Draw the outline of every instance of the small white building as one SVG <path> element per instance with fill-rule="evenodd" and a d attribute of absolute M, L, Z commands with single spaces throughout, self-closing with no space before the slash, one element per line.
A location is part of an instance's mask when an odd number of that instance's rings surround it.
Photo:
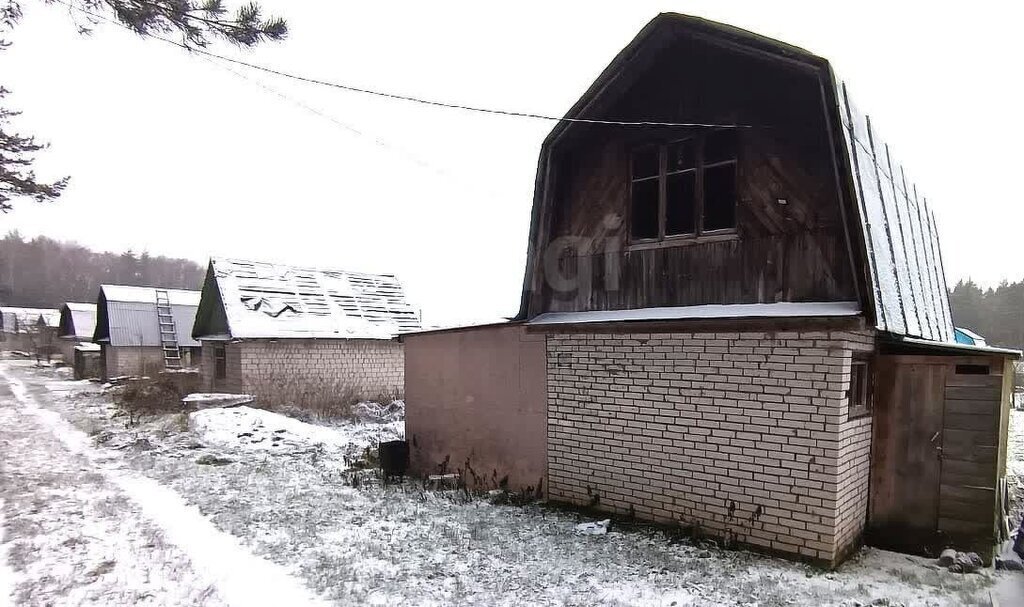
<path fill-rule="evenodd" d="M 421 328 L 420 313 L 407 302 L 401 284 L 394 276 L 292 266 L 260 262 L 215 258 L 209 263 L 192 337 L 202 342 L 201 386 L 206 391 L 253 393 L 260 401 L 309 405 L 327 400 L 401 393 L 404 380 L 404 359 L 402 345 L 395 336 Z"/>

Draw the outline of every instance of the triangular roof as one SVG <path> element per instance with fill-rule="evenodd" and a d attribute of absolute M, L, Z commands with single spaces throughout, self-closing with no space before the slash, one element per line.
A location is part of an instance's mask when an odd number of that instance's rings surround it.
<path fill-rule="evenodd" d="M 406 300 L 402 286 L 395 276 L 232 259 L 214 258 L 210 262 L 203 288 L 201 301 L 192 335 L 198 339 L 295 338 L 339 339 L 389 339 L 398 334 L 421 329 L 420 314 Z"/>
<path fill-rule="evenodd" d="M 682 14 L 664 13 L 652 19 L 616 57 L 567 113 L 566 118 L 616 119 L 600 113 L 634 83 L 648 63 L 672 42 L 686 35 L 731 50 L 801 67 L 817 74 L 820 79 L 840 181 L 840 201 L 854 264 L 861 308 L 878 329 L 890 333 L 953 343 L 954 334 L 939 244 L 933 216 L 922 196 L 906 179 L 901 168 L 865 117 L 850 100 L 846 84 L 837 78 L 827 60 L 801 48 L 728 25 Z M 553 148 L 579 124 L 563 120 L 554 127 L 542 145 L 535 190 L 527 264 L 519 319 L 526 319 L 532 283 L 541 261 L 538 252 L 546 228 L 543 224 L 547 172 Z"/>

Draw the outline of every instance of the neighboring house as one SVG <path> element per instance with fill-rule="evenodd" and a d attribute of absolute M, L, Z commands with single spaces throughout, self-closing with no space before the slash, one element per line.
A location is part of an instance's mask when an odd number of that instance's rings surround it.
<path fill-rule="evenodd" d="M 0 307 L 0 341 L 4 342 L 3 349 L 21 351 L 45 356 L 56 352 L 56 342 L 55 338 L 56 328 L 59 321 L 59 311 L 54 309 L 7 307 Z"/>
<path fill-rule="evenodd" d="M 146 375 L 165 370 L 196 366 L 200 352 L 200 344 L 191 337 L 191 330 L 199 303 L 200 291 L 117 285 L 101 285 L 96 306 L 96 327 L 92 341 L 100 345 L 102 374 L 103 379 L 128 375 Z"/>
<path fill-rule="evenodd" d="M 968 329 L 960 327 L 955 327 L 955 342 L 961 344 L 979 346 L 986 346 L 987 342 L 985 338 Z"/>
<path fill-rule="evenodd" d="M 98 345 L 91 342 L 95 332 L 97 309 L 95 303 L 85 303 L 67 302 L 61 307 L 57 336 L 61 341 L 61 351 L 65 361 L 73 366 L 75 379 L 86 379 L 100 376 L 102 372 L 100 361 L 101 349 Z"/>
<path fill-rule="evenodd" d="M 542 490 L 550 499 L 689 528 L 769 551 L 835 566 L 864 541 L 924 554 L 948 544 L 985 551 L 1000 534 L 1011 361 L 1020 352 L 956 344 L 934 218 L 925 201 L 824 58 L 734 27 L 667 13 L 651 21 L 615 59 L 545 140 L 540 152 L 521 311 L 511 323 L 405 335 L 407 423 L 413 469 L 421 473 L 458 470 L 466 481 Z"/>
<path fill-rule="evenodd" d="M 401 284 L 394 276 L 308 268 L 259 262 L 216 258 L 211 260 L 202 291 L 202 298 L 192 335 L 203 343 L 202 385 L 204 390 L 253 394 L 262 402 L 277 401 L 309 406 L 352 398 L 398 394 L 403 389 L 403 350 L 395 335 L 421 328 L 419 312 L 407 303 Z"/>

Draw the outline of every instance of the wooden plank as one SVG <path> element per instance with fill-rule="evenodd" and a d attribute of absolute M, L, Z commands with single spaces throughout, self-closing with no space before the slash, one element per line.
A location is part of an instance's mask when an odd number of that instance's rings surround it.
<path fill-rule="evenodd" d="M 943 484 L 939 486 L 939 494 L 942 500 L 952 500 L 960 502 L 973 504 L 985 507 L 994 506 L 995 502 L 995 491 L 994 487 L 978 487 L 947 485 Z M 989 520 L 991 520 L 991 513 L 988 512 Z"/>
<path fill-rule="evenodd" d="M 994 462 L 983 462 L 953 459 L 945 456 L 942 462 L 941 481 L 942 485 L 961 486 L 994 487 L 996 479 L 996 467 Z"/>
<path fill-rule="evenodd" d="M 999 400 L 1001 393 L 1001 386 L 996 386 L 952 387 L 945 388 L 945 396 L 947 399 L 968 400 L 988 400 L 986 399 Z"/>
<path fill-rule="evenodd" d="M 960 374 L 953 373 L 946 379 L 946 387 L 980 387 L 992 389 L 1001 389 L 1003 380 L 1001 370 L 998 374 L 982 375 Z"/>
<path fill-rule="evenodd" d="M 994 438 L 999 426 L 999 419 L 995 414 L 987 415 L 976 413 L 961 414 L 957 413 L 952 413 L 947 410 L 944 424 L 945 430 L 964 430 L 990 432 Z"/>
<path fill-rule="evenodd" d="M 976 400 L 948 399 L 945 400 L 945 408 L 946 414 L 966 414 L 997 415 L 1000 413 L 999 403 L 996 399 Z"/>
<path fill-rule="evenodd" d="M 949 518 L 940 518 L 938 522 L 938 529 L 947 533 L 960 536 L 980 536 L 987 538 L 992 536 L 994 528 L 987 523 L 976 521 L 966 521 Z"/>

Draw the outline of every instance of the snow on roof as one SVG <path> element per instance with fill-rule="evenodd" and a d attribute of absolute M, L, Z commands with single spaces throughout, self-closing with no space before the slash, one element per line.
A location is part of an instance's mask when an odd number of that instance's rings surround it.
<path fill-rule="evenodd" d="M 145 287 L 121 285 L 111 285 L 107 284 L 100 287 L 102 293 L 108 302 L 156 303 L 156 297 L 157 287 Z M 169 301 L 173 305 L 198 306 L 200 298 L 200 291 L 173 289 L 162 289 L 167 292 Z"/>
<path fill-rule="evenodd" d="M 67 302 L 61 308 L 60 312 L 58 337 L 69 339 L 84 340 L 91 340 L 95 331 L 96 319 L 96 304 L 88 303 Z"/>
<path fill-rule="evenodd" d="M 302 267 L 251 261 L 215 258 L 210 263 L 213 284 L 208 276 L 203 290 L 204 307 L 219 296 L 227 325 L 226 329 L 232 338 L 344 338 L 389 339 L 401 333 L 417 330 L 421 327 L 420 314 L 407 302 L 401 284 L 394 276 Z M 205 326 L 199 321 L 193 335 L 209 338 L 224 331 Z"/>
<path fill-rule="evenodd" d="M 102 285 L 98 302 L 96 327 L 92 341 L 117 346 L 149 347 L 162 345 L 156 302 L 157 288 L 116 285 Z M 171 289 L 166 289 L 174 322 L 178 345 L 194 347 L 200 344 L 190 336 L 198 308 L 200 292 Z"/>
<path fill-rule="evenodd" d="M 955 339 L 939 240 L 934 217 L 927 204 L 867 115 L 861 112 L 849 97 L 847 84 L 836 78 L 836 90 L 839 98 L 842 136 L 850 161 L 857 205 L 867 250 L 878 329 L 896 334 L 918 337 L 934 341 L 952 343 Z"/>
<path fill-rule="evenodd" d="M 751 304 L 703 305 L 676 307 L 661 307 L 606 311 L 566 312 L 546 312 L 538 315 L 527 324 L 538 325 L 634 321 L 680 320 L 685 319 L 751 318 L 807 317 L 822 317 L 855 316 L 861 312 L 860 307 L 856 302 L 814 302 L 798 303 L 782 302 L 769 304 Z"/>
<path fill-rule="evenodd" d="M 46 326 L 55 327 L 59 324 L 60 312 L 54 309 L 11 307 L 0 307 L 0 328 L 7 333 L 23 332 L 37 326 L 41 319 Z"/>

